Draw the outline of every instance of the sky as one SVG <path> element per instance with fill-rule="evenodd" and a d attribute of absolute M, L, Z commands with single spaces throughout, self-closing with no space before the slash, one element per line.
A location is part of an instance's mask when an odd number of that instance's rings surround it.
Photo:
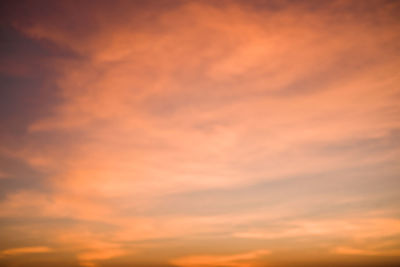
<path fill-rule="evenodd" d="M 340 0 L 320 1 L 284 0 L 102 1 L 19 1 L 1 1 L 0 19 L 0 267 L 237 267 L 398 266 L 400 258 L 400 0 Z"/>

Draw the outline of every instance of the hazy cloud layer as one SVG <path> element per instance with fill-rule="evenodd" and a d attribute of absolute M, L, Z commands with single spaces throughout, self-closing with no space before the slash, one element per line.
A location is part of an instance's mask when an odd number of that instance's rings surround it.
<path fill-rule="evenodd" d="M 2 244 L 1 261 L 25 264 L 21 255 L 27 253 L 43 264 L 73 262 L 82 266 L 132 265 L 215 266 L 285 266 L 287 255 L 304 263 L 303 256 L 312 251 L 321 255 L 314 259 L 320 262 L 347 262 L 341 255 L 355 257 L 348 264 L 365 263 L 365 256 L 374 257 L 374 261 L 398 261 L 400 256 L 399 178 L 400 138 L 400 52 L 399 4 L 395 1 L 270 1 L 152 1 L 40 2 L 21 1 L 4 5 L 0 78 L 2 90 L 0 165 L 0 208 Z"/>

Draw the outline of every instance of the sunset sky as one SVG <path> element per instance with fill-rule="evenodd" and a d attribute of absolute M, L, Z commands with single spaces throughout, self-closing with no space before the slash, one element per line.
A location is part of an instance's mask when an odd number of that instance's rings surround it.
<path fill-rule="evenodd" d="M 0 267 L 230 267 L 399 266 L 400 262 L 400 0 L 341 0 L 313 1 L 290 0 L 98 1 L 19 1 L 1 1 L 0 26 L 1 33 L 0 66 Z"/>

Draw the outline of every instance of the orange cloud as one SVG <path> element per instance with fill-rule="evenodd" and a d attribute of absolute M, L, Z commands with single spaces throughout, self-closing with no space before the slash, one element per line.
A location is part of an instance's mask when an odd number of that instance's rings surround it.
<path fill-rule="evenodd" d="M 340 254 L 387 255 L 367 246 L 368 239 L 380 240 L 400 234 L 399 222 L 392 214 L 374 214 L 365 219 L 362 210 L 350 216 L 347 206 L 375 210 L 378 202 L 384 213 L 389 209 L 399 209 L 391 203 L 399 196 L 390 189 L 399 171 L 397 165 L 400 154 L 399 137 L 399 61 L 398 46 L 400 28 L 393 4 L 359 4 L 336 1 L 314 9 L 304 3 L 286 4 L 276 10 L 271 7 L 258 8 L 256 2 L 224 1 L 220 5 L 210 1 L 148 5 L 124 1 L 112 4 L 106 2 L 73 4 L 63 1 L 49 5 L 60 12 L 38 10 L 27 3 L 27 14 L 13 18 L 10 23 L 31 40 L 67 51 L 73 55 L 46 58 L 46 65 L 51 65 L 56 74 L 48 75 L 46 81 L 54 87 L 60 99 L 43 115 L 25 124 L 23 142 L 5 143 L 0 153 L 42 176 L 42 184 L 16 190 L 21 174 L 9 179 L 7 193 L 0 201 L 1 218 L 72 221 L 63 231 L 48 229 L 34 235 L 39 239 L 48 239 L 68 251 L 73 251 L 82 266 L 94 266 L 104 260 L 123 256 L 136 249 L 126 244 L 154 241 L 150 247 L 162 246 L 161 239 L 177 239 L 183 243 L 195 236 L 211 236 L 250 241 L 340 236 L 348 237 L 344 244 L 331 244 L 328 249 Z M 205 256 L 174 256 L 173 264 L 180 266 L 254 266 L 269 251 L 259 250 L 232 255 L 212 254 L 217 249 L 211 245 Z M 193 208 L 190 200 L 197 198 L 200 191 L 207 195 L 203 203 Z M 307 179 L 324 178 L 327 183 L 307 183 L 311 191 L 304 190 Z M 253 191 L 245 202 L 237 201 L 245 190 Z M 339 214 L 337 219 L 320 219 L 331 212 Z M 108 231 L 95 231 L 90 225 L 103 225 Z M 258 186 L 276 188 L 275 192 L 256 190 Z M 225 201 L 223 208 L 213 210 L 221 199 Z M 184 200 L 177 203 L 171 200 L 180 195 Z M 326 194 L 316 194 L 321 189 L 327 190 Z M 29 226 L 20 231 L 32 232 Z M 270 224 L 281 224 L 274 229 Z"/>
<path fill-rule="evenodd" d="M 348 255 L 360 255 L 375 256 L 379 255 L 388 256 L 399 256 L 400 254 L 400 250 L 384 250 L 386 251 L 369 250 L 361 249 L 349 247 L 336 247 L 332 252 L 334 253 Z"/>
<path fill-rule="evenodd" d="M 96 262 L 100 260 L 104 260 L 109 259 L 120 256 L 126 253 L 126 251 L 121 249 L 109 247 L 104 247 L 104 248 L 93 250 L 86 252 L 85 252 L 78 254 L 78 259 L 81 266 L 86 266 L 88 267 L 97 266 Z"/>
<path fill-rule="evenodd" d="M 52 249 L 48 247 L 42 246 L 34 246 L 32 247 L 22 247 L 18 248 L 8 249 L 1 251 L 0 255 L 4 256 L 15 255 L 23 254 L 40 253 L 47 253 L 52 251 Z"/>
<path fill-rule="evenodd" d="M 343 236 L 357 240 L 365 240 L 369 238 L 381 238 L 393 236 L 400 234 L 400 220 L 389 218 L 378 218 L 356 219 L 347 219 L 342 219 L 302 221 L 292 221 L 280 231 L 251 231 L 234 233 L 234 236 L 242 238 L 268 239 L 285 238 L 290 238 L 302 236 Z"/>
<path fill-rule="evenodd" d="M 269 254 L 270 252 L 267 250 L 258 250 L 245 253 L 228 255 L 208 255 L 188 256 L 176 259 L 171 261 L 171 263 L 178 266 L 186 267 L 199 266 L 197 267 L 216 266 L 247 267 L 256 266 L 254 262 L 259 258 Z"/>

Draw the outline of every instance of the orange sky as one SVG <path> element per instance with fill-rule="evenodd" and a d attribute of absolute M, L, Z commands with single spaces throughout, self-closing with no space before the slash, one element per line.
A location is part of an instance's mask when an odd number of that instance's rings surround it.
<path fill-rule="evenodd" d="M 205 267 L 324 266 L 395 266 L 400 263 L 400 29 L 400 2 L 388 0 L 342 1 L 228 1 L 10 1 L 1 3 L 0 108 L 0 266 L 147 267 Z"/>

